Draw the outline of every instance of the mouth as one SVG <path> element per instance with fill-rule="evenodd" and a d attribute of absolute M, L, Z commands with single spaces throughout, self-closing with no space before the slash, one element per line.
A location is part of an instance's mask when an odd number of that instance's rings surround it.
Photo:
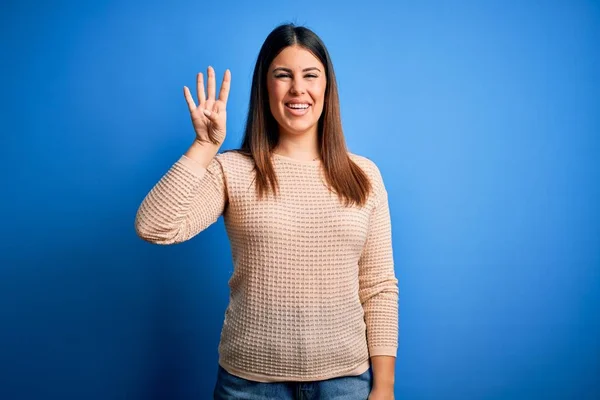
<path fill-rule="evenodd" d="M 310 105 L 310 103 L 285 103 L 286 107 L 293 109 L 301 109 L 299 110 L 307 109 Z"/>
<path fill-rule="evenodd" d="M 310 103 L 285 103 L 286 110 L 291 114 L 297 116 L 301 116 L 307 113 L 307 112 L 311 105 Z"/>

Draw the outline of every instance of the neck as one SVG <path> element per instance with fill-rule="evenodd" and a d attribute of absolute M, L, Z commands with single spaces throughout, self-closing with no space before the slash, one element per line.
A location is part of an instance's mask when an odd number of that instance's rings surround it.
<path fill-rule="evenodd" d="M 317 141 L 316 129 L 315 132 L 301 135 L 289 135 L 280 133 L 277 145 L 273 148 L 273 152 L 295 159 L 307 161 L 319 159 L 320 155 L 319 148 Z"/>

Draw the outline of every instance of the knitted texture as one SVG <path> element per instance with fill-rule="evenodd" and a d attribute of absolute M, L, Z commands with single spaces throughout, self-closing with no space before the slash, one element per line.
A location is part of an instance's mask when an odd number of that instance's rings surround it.
<path fill-rule="evenodd" d="M 350 157 L 369 177 L 374 188 L 365 206 L 345 207 L 335 194 L 327 188 L 320 161 L 300 161 L 274 153 L 272 158 L 279 185 L 279 195 L 257 200 L 252 159 L 236 152 L 224 152 L 216 155 L 206 168 L 184 155 L 175 163 L 145 197 L 136 215 L 135 225 L 138 236 L 155 244 L 172 244 L 189 240 L 215 222 L 222 215 L 230 242 L 234 269 L 229 281 L 230 299 L 224 318 L 219 346 L 219 364 L 232 374 L 248 379 L 263 382 L 286 381 L 310 381 L 360 374 L 369 368 L 369 356 L 382 355 L 396 356 L 398 340 L 398 286 L 394 268 L 388 196 L 379 169 L 370 159 L 350 153 Z"/>

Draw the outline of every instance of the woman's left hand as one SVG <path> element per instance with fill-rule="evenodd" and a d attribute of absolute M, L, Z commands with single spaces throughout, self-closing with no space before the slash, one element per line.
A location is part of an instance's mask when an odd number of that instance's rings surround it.
<path fill-rule="evenodd" d="M 368 400 L 394 400 L 394 394 L 393 389 L 378 389 L 376 388 L 371 391 L 369 395 Z"/>

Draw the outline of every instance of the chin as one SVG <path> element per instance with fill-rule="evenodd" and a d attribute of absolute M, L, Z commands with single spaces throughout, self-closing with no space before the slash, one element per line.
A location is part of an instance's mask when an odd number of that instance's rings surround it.
<path fill-rule="evenodd" d="M 285 126 L 285 130 L 291 134 L 297 135 L 304 134 L 304 133 L 313 129 L 316 129 L 317 124 L 288 124 Z"/>

